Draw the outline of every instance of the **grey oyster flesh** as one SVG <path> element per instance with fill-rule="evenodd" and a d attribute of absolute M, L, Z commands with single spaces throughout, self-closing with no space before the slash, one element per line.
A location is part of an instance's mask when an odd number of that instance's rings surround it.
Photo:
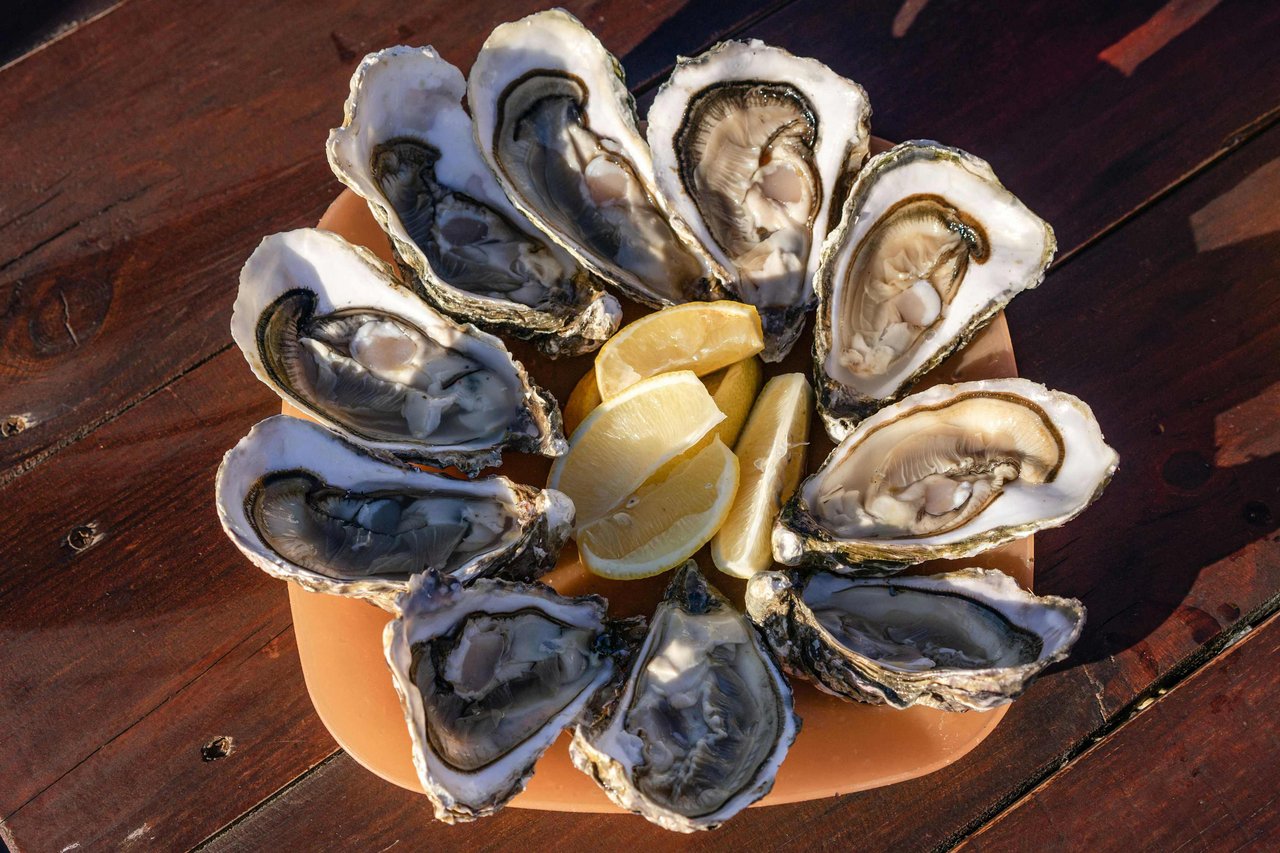
<path fill-rule="evenodd" d="M 609 276 L 637 279 L 641 288 L 659 300 L 678 304 L 700 289 L 703 276 L 701 264 L 682 244 L 630 163 L 588 126 L 584 108 L 588 90 L 580 78 L 545 70 L 529 74 L 513 83 L 501 98 L 494 148 L 496 162 L 525 204 L 590 257 Z"/>
<path fill-rule="evenodd" d="M 473 294 L 514 301 L 539 309 L 552 310 L 562 303 L 573 300 L 573 270 L 566 269 L 545 244 L 514 225 L 506 216 L 475 198 L 440 184 L 434 171 L 441 153 L 431 145 L 412 139 L 394 139 L 374 148 L 371 167 L 373 178 L 438 277 L 447 284 Z"/>
<path fill-rule="evenodd" d="M 637 684 L 633 701 L 626 714 L 623 730 L 643 743 L 644 762 L 635 769 L 635 785 L 647 798 L 665 808 L 690 817 L 714 813 L 751 781 L 774 749 L 780 725 L 778 700 L 768 669 L 747 635 L 752 629 L 733 611 L 698 616 L 672 609 L 657 627 L 659 634 Z"/>
<path fill-rule="evenodd" d="M 524 393 L 514 376 L 509 378 L 440 343 L 403 318 L 369 309 L 350 309 L 324 316 L 315 316 L 316 296 L 305 289 L 286 292 L 262 315 L 258 328 L 259 347 L 272 378 L 298 399 L 307 401 L 355 434 L 367 439 L 391 441 L 427 440 L 440 445 L 500 442 L 518 413 Z"/>
<path fill-rule="evenodd" d="M 1003 614 L 975 599 L 939 592 L 922 592 L 888 582 L 854 582 L 822 574 L 809 583 L 803 598 L 820 625 L 844 648 L 894 669 L 917 672 L 939 669 L 982 669 L 1014 667 L 1035 662 L 1044 646 L 1038 635 L 1012 624 Z"/>
<path fill-rule="evenodd" d="M 832 354 L 845 369 L 858 376 L 878 376 L 890 373 L 897 361 L 914 350 L 918 341 L 941 321 L 972 263 L 983 264 L 990 255 L 990 243 L 981 224 L 940 196 L 923 194 L 904 198 L 885 212 L 869 231 L 849 269 L 842 303 L 833 309 L 833 327 L 840 330 L 840 348 Z"/>
<path fill-rule="evenodd" d="M 603 661 L 596 647 L 600 632 L 563 623 L 534 608 L 499 614 L 472 613 L 451 633 L 412 645 L 411 679 L 420 691 L 426 716 L 426 735 L 434 752 L 451 767 L 464 772 L 478 771 L 502 758 L 516 746 L 540 731 L 598 679 Z"/>
<path fill-rule="evenodd" d="M 306 470 L 278 471 L 263 478 L 246 496 L 248 515 L 265 543 L 288 561 L 338 581 L 375 577 L 401 580 L 430 568 L 449 574 L 482 554 L 495 551 L 520 536 L 520 526 L 509 508 L 494 500 L 455 494 L 397 490 L 354 492 L 328 485 Z"/>
<path fill-rule="evenodd" d="M 815 218 L 821 205 L 823 190 L 813 156 L 818 124 L 814 109 L 796 88 L 781 82 L 744 82 L 721 83 L 700 93 L 690 103 L 674 144 L 681 182 L 703 218 L 713 238 L 735 265 L 741 297 L 758 306 L 791 306 L 805 301 L 805 276 Z"/>
<path fill-rule="evenodd" d="M 685 832 L 712 829 L 768 793 L 798 729 L 790 687 L 751 623 L 708 583 L 691 559 L 673 575 L 621 695 L 607 703 L 608 715 L 578 727 L 569 752 L 576 766 L 593 777 L 616 803 L 668 829 Z"/>
<path fill-rule="evenodd" d="M 903 539 L 944 534 L 968 523 L 994 503 L 1011 483 L 1043 484 L 1054 481 L 1066 451 L 1063 437 L 1049 416 L 1034 403 L 1014 395 L 995 392 L 965 392 L 940 405 L 918 407 L 905 416 L 879 426 L 864 436 L 857 450 L 838 459 L 830 469 L 812 478 L 803 491 L 819 523 L 836 537 L 848 539 Z"/>

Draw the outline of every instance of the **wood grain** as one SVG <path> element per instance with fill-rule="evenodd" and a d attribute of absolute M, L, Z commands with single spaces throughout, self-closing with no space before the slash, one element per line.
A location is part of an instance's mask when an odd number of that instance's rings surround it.
<path fill-rule="evenodd" d="M 1280 740 L 1270 712 L 1280 701 L 1280 671 L 1273 665 L 1280 656 L 1280 619 L 1272 617 L 1209 667 L 1194 675 L 1103 743 L 1090 750 L 1021 803 L 971 839 L 964 849 L 979 851 L 1027 850 L 1027 840 L 1035 837 L 1039 846 L 1058 849 L 1123 850 L 1218 850 L 1261 849 L 1280 836 L 1280 810 L 1276 809 L 1275 779 L 1280 778 Z"/>

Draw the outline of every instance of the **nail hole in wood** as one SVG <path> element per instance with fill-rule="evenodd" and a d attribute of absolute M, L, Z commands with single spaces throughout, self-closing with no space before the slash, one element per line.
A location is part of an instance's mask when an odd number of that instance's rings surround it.
<path fill-rule="evenodd" d="M 65 539 L 65 544 L 75 552 L 80 553 L 91 547 L 101 540 L 102 536 L 96 522 L 74 526 Z"/>
<path fill-rule="evenodd" d="M 234 741 L 232 737 L 228 736 L 219 736 L 210 741 L 201 748 L 201 761 L 208 762 L 219 760 L 228 756 L 234 751 Z"/>
<path fill-rule="evenodd" d="M 16 436 L 26 430 L 32 425 L 29 417 L 25 415 L 13 415 L 0 420 L 0 438 L 8 438 Z"/>

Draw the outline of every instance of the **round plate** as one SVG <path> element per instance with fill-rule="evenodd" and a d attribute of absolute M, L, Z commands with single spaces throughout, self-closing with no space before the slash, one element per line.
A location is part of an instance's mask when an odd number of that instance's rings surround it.
<path fill-rule="evenodd" d="M 1005 707 L 989 712 L 950 713 L 921 706 L 902 711 L 849 702 L 821 693 L 801 679 L 792 679 L 796 710 L 804 724 L 769 794 L 756 805 L 780 804 L 854 792 L 922 776 L 952 763 L 977 746 L 1003 718 Z M 318 715 L 341 747 L 368 770 L 404 788 L 422 791 L 412 764 L 410 739 L 383 655 L 382 634 L 390 615 L 363 601 L 307 592 L 292 584 L 288 585 L 297 645 L 307 687 Z M 620 812 L 591 779 L 571 766 L 567 732 L 541 759 L 527 789 L 510 803 L 515 807 L 582 812 Z M 593 591 L 608 597 L 612 615 L 652 614 L 668 577 L 612 583 L 585 572 L 571 543 L 546 581 L 565 595 Z M 1005 317 L 1001 313 L 970 345 L 934 370 L 919 387 L 941 382 L 1017 376 Z M 393 261 L 389 243 L 362 200 L 347 189 L 332 205 L 318 224 Z M 507 343 L 536 379 L 563 403 L 580 377 L 590 368 L 592 356 L 552 362 L 519 341 Z M 934 562 L 917 568 L 923 574 L 976 565 L 1004 570 L 1029 589 L 1032 581 L 1032 541 L 1028 538 L 960 563 Z M 550 461 L 509 453 L 500 472 L 514 480 L 544 486 Z M 766 367 L 766 375 L 810 371 L 811 335 L 807 332 L 785 361 Z M 715 571 L 704 553 L 698 556 L 711 581 L 741 606 L 744 582 Z M 832 447 L 815 415 L 807 470 L 819 465 Z M 625 323 L 648 311 L 627 305 Z M 286 404 L 285 413 L 305 416 Z"/>

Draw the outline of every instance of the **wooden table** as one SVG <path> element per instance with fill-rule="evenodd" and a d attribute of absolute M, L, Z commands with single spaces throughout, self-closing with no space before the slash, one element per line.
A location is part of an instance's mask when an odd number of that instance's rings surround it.
<path fill-rule="evenodd" d="M 63 10 L 76 21 L 0 70 L 0 335 L 0 836 L 13 852 L 121 849 L 558 849 L 699 847 L 833 849 L 1024 848 L 1231 849 L 1279 844 L 1280 695 L 1280 347 L 1280 5 L 1191 0 L 1000 5 L 938 0 L 836 3 L 825 0 L 608 0 L 568 4 L 622 59 L 643 108 L 674 60 L 728 36 L 755 36 L 822 60 L 866 86 L 874 106 L 873 131 L 891 140 L 930 136 L 989 158 L 1006 184 L 1057 227 L 1061 251 L 1042 289 L 1016 299 L 1008 313 L 1022 374 L 1088 399 L 1123 462 L 1104 500 L 1073 524 L 1038 538 L 1037 588 L 1084 599 L 1090 618 L 1076 652 L 1020 699 L 992 737 L 955 766 L 914 781 L 843 798 L 748 811 L 714 834 L 680 839 L 636 818 L 509 811 L 457 829 L 433 823 L 426 801 L 378 780 L 337 750 L 311 709 L 299 673 L 284 586 L 251 568 L 222 534 L 212 509 L 212 477 L 222 453 L 279 402 L 251 376 L 227 329 L 238 268 L 263 234 L 313 223 L 339 189 L 322 156 L 326 130 L 339 122 L 349 76 L 363 53 L 394 43 L 432 44 L 465 69 L 492 25 L 536 9 L 530 1 L 270 3 L 78 0 Z M 59 24 L 12 37 L 11 56 Z"/>

